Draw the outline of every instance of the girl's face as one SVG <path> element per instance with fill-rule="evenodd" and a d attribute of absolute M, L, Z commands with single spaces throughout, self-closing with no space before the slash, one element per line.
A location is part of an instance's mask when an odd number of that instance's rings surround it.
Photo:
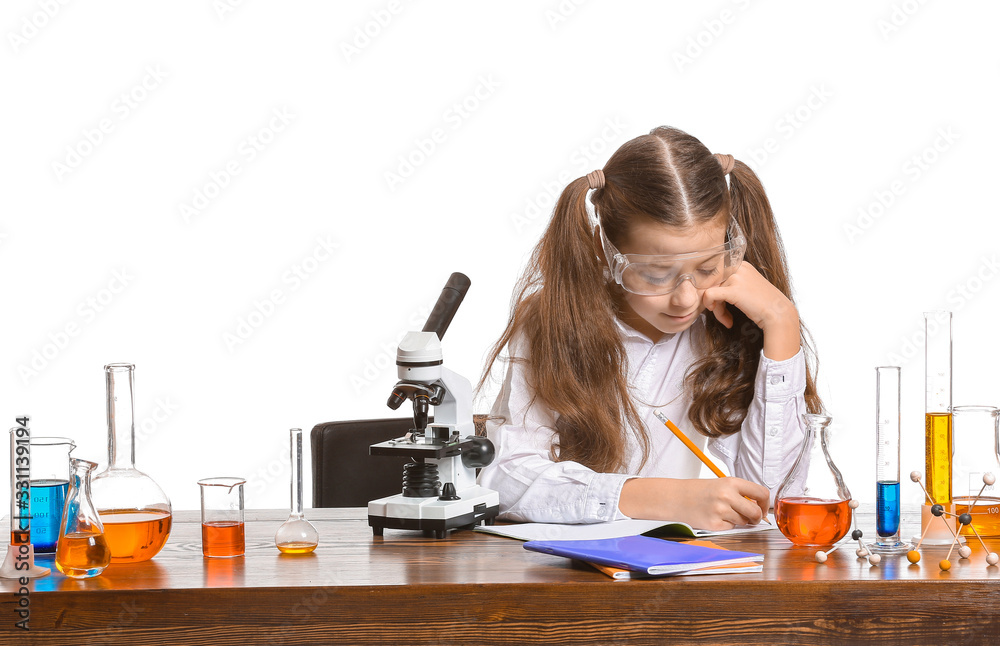
<path fill-rule="evenodd" d="M 659 340 L 663 335 L 681 332 L 693 324 L 704 309 L 703 300 L 704 289 L 696 289 L 691 280 L 683 280 L 679 286 L 667 295 L 644 296 L 625 292 L 625 322 L 654 341 Z M 645 218 L 639 218 L 632 223 L 618 250 L 624 254 L 641 254 L 646 255 L 691 253 L 715 247 L 725 242 L 727 218 L 718 218 L 711 223 L 682 228 L 673 227 Z"/>

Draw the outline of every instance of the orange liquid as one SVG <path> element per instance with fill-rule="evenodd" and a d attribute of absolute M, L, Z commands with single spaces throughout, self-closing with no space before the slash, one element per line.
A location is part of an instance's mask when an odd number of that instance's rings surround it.
<path fill-rule="evenodd" d="M 15 530 L 11 532 L 11 545 L 19 545 L 31 543 L 30 542 L 29 530 Z"/>
<path fill-rule="evenodd" d="M 100 510 L 99 514 L 112 555 L 112 562 L 119 563 L 139 562 L 150 559 L 158 553 L 166 542 L 171 530 L 172 518 L 171 513 L 155 510 L 122 509 L 124 510 Z"/>
<path fill-rule="evenodd" d="M 242 556 L 245 551 L 245 543 L 244 522 L 224 521 L 222 522 L 210 522 L 202 524 L 202 535 L 203 555 L 207 557 L 231 557 Z"/>
<path fill-rule="evenodd" d="M 317 546 L 317 543 L 305 542 L 286 542 L 284 543 L 277 544 L 277 548 L 283 553 L 288 554 L 303 554 L 311 552 L 315 550 Z"/>
<path fill-rule="evenodd" d="M 955 514 L 972 513 L 972 526 L 981 537 L 995 537 L 1000 536 L 1000 498 L 982 496 L 970 511 L 970 504 L 974 499 L 959 497 L 954 498 Z M 974 536 L 971 526 L 964 526 L 960 532 L 962 536 Z"/>
<path fill-rule="evenodd" d="M 790 497 L 777 500 L 775 504 L 775 515 L 778 528 L 790 541 L 797 545 L 814 546 L 830 545 L 844 537 L 850 527 L 852 514 L 847 501 L 837 501 L 803 497 Z"/>
<path fill-rule="evenodd" d="M 70 533 L 59 537 L 55 560 L 57 569 L 68 577 L 77 578 L 85 578 L 98 575 L 111 563 L 111 551 L 104 535 L 99 533 Z"/>

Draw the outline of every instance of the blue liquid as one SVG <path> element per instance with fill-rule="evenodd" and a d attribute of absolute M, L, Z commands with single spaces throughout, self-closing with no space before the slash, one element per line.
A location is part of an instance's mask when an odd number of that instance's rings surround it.
<path fill-rule="evenodd" d="M 891 537 L 896 535 L 899 529 L 900 517 L 899 492 L 900 486 L 898 481 L 878 481 L 877 486 L 876 529 L 879 537 Z"/>
<path fill-rule="evenodd" d="M 62 512 L 69 485 L 68 481 L 43 480 L 31 481 L 31 492 L 30 511 L 32 516 L 31 527 L 31 542 L 36 553 L 55 553 L 57 545 Z"/>

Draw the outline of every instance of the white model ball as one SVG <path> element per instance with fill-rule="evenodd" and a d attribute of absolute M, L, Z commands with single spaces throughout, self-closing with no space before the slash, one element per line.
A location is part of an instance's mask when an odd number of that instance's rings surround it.
<path fill-rule="evenodd" d="M 824 563 L 826 562 L 828 557 L 826 553 L 822 551 L 817 551 L 815 555 L 816 561 L 820 563 Z"/>
<path fill-rule="evenodd" d="M 916 482 L 920 482 L 921 478 L 922 477 L 920 472 L 916 471 L 911 471 L 910 476 L 911 481 Z"/>
<path fill-rule="evenodd" d="M 969 546 L 965 545 L 965 546 L 960 547 L 958 551 L 961 558 L 966 559 L 971 555 L 972 551 Z"/>
<path fill-rule="evenodd" d="M 991 473 L 985 473 L 983 476 L 983 481 L 987 486 L 991 486 L 996 482 L 995 476 Z"/>
<path fill-rule="evenodd" d="M 988 553 L 986 561 L 987 559 L 988 564 L 992 566 L 997 564 L 1000 560 L 1000 556 L 996 553 Z"/>
<path fill-rule="evenodd" d="M 871 565 L 877 565 L 880 563 L 881 559 L 881 555 L 877 554 L 873 554 L 869 557 L 869 561 Z"/>

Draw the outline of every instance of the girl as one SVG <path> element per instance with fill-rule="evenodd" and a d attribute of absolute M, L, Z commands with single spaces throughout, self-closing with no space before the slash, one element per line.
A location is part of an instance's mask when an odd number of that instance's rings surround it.
<path fill-rule="evenodd" d="M 499 492 L 502 513 L 511 520 L 589 524 L 626 518 L 681 520 L 699 528 L 718 530 L 759 521 L 772 502 L 773 493 L 793 464 L 803 439 L 802 412 L 820 412 L 821 406 L 805 356 L 809 351 L 791 294 L 784 253 L 769 203 L 756 173 L 730 155 L 713 155 L 694 136 L 663 126 L 622 145 L 603 168 L 570 183 L 561 194 L 551 220 L 519 284 L 506 330 L 491 351 L 482 384 L 505 347 L 509 358 L 506 377 L 490 418 L 489 434 L 497 448 L 497 459 L 481 473 L 481 484 Z M 735 477 L 698 480 L 701 462 L 653 415 L 658 410 L 722 460 Z M 597 218 L 595 227 L 585 203 L 589 192 Z"/>

